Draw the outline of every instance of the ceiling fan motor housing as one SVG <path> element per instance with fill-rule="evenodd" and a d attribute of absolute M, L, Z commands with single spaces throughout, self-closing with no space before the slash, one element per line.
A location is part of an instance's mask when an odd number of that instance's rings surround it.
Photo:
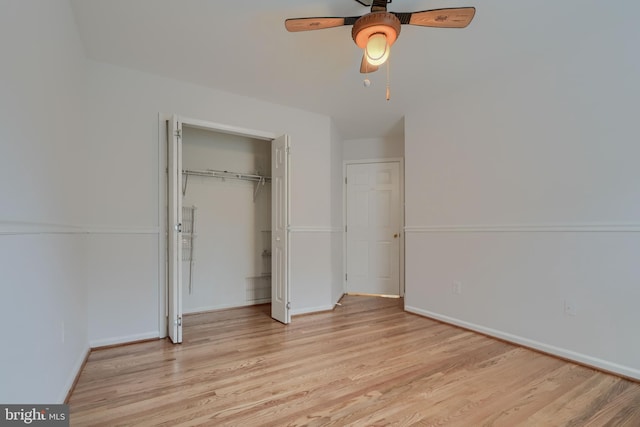
<path fill-rule="evenodd" d="M 388 45 L 391 46 L 396 40 L 400 33 L 401 27 L 401 22 L 394 14 L 387 12 L 372 12 L 357 19 L 352 28 L 352 38 L 358 47 L 365 49 L 369 38 L 374 34 L 380 33 L 385 34 Z"/>

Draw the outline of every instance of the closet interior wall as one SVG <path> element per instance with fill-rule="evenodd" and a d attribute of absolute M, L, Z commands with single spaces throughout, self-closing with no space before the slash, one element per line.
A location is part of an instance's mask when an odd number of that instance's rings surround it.
<path fill-rule="evenodd" d="M 184 193 L 183 207 L 195 207 L 193 239 L 185 232 L 183 240 L 183 313 L 190 313 L 270 302 L 271 294 L 271 183 L 183 174 Z M 184 126 L 182 140 L 182 170 L 219 170 L 271 177 L 271 144 L 266 141 Z M 187 226 L 188 218 L 185 214 L 182 222 Z"/>

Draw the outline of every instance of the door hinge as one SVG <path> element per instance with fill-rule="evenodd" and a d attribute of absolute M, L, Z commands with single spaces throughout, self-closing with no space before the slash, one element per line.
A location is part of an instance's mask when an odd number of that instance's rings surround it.
<path fill-rule="evenodd" d="M 182 317 L 180 316 L 179 315 L 176 319 L 175 324 L 178 326 L 182 326 Z"/>
<path fill-rule="evenodd" d="M 287 309 L 291 309 L 291 303 L 289 302 L 287 302 L 286 307 Z"/>
<path fill-rule="evenodd" d="M 347 281 L 347 277 L 348 275 L 346 272 L 345 274 L 345 281 Z"/>
<path fill-rule="evenodd" d="M 286 147 L 286 152 L 287 154 L 291 154 L 291 147 L 289 146 Z"/>
<path fill-rule="evenodd" d="M 180 139 L 182 138 L 182 129 L 176 129 L 174 135 L 175 136 Z"/>
<path fill-rule="evenodd" d="M 182 225 L 183 224 L 179 223 L 174 226 L 176 227 L 174 227 L 177 232 L 180 233 L 182 232 Z"/>

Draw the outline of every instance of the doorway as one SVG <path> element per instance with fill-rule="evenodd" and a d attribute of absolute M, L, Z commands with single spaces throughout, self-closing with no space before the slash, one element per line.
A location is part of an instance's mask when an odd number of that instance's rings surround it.
<path fill-rule="evenodd" d="M 402 207 L 401 174 L 402 164 L 400 160 L 381 160 L 379 161 L 349 162 L 345 166 L 345 255 L 345 292 L 351 294 L 369 294 L 391 296 L 403 296 L 403 291 L 401 284 L 402 273 L 403 237 L 402 232 L 403 222 Z"/>
<path fill-rule="evenodd" d="M 188 314 L 271 302 L 271 152 L 270 145 L 267 141 L 183 125 L 182 132 L 182 297 L 183 313 Z"/>
<path fill-rule="evenodd" d="M 182 313 L 247 305 L 271 301 L 271 317 L 285 324 L 290 322 L 288 299 L 288 219 L 289 215 L 288 168 L 288 136 L 276 137 L 269 134 L 174 116 L 166 120 L 167 148 L 167 287 L 166 325 L 167 334 L 174 343 L 182 343 Z M 211 143 L 212 136 L 219 142 Z"/>

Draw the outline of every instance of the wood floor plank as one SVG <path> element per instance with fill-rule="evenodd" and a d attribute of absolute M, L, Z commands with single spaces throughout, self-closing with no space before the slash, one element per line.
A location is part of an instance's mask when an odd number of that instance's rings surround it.
<path fill-rule="evenodd" d="M 403 311 L 403 300 L 348 295 L 334 311 L 296 317 L 291 325 L 283 325 L 270 319 L 268 304 L 185 316 L 184 343 L 177 346 L 163 340 L 93 351 L 70 398 L 71 426 L 114 426 L 377 426 L 387 425 L 492 426 L 640 426 L 640 384 L 577 365 Z"/>

